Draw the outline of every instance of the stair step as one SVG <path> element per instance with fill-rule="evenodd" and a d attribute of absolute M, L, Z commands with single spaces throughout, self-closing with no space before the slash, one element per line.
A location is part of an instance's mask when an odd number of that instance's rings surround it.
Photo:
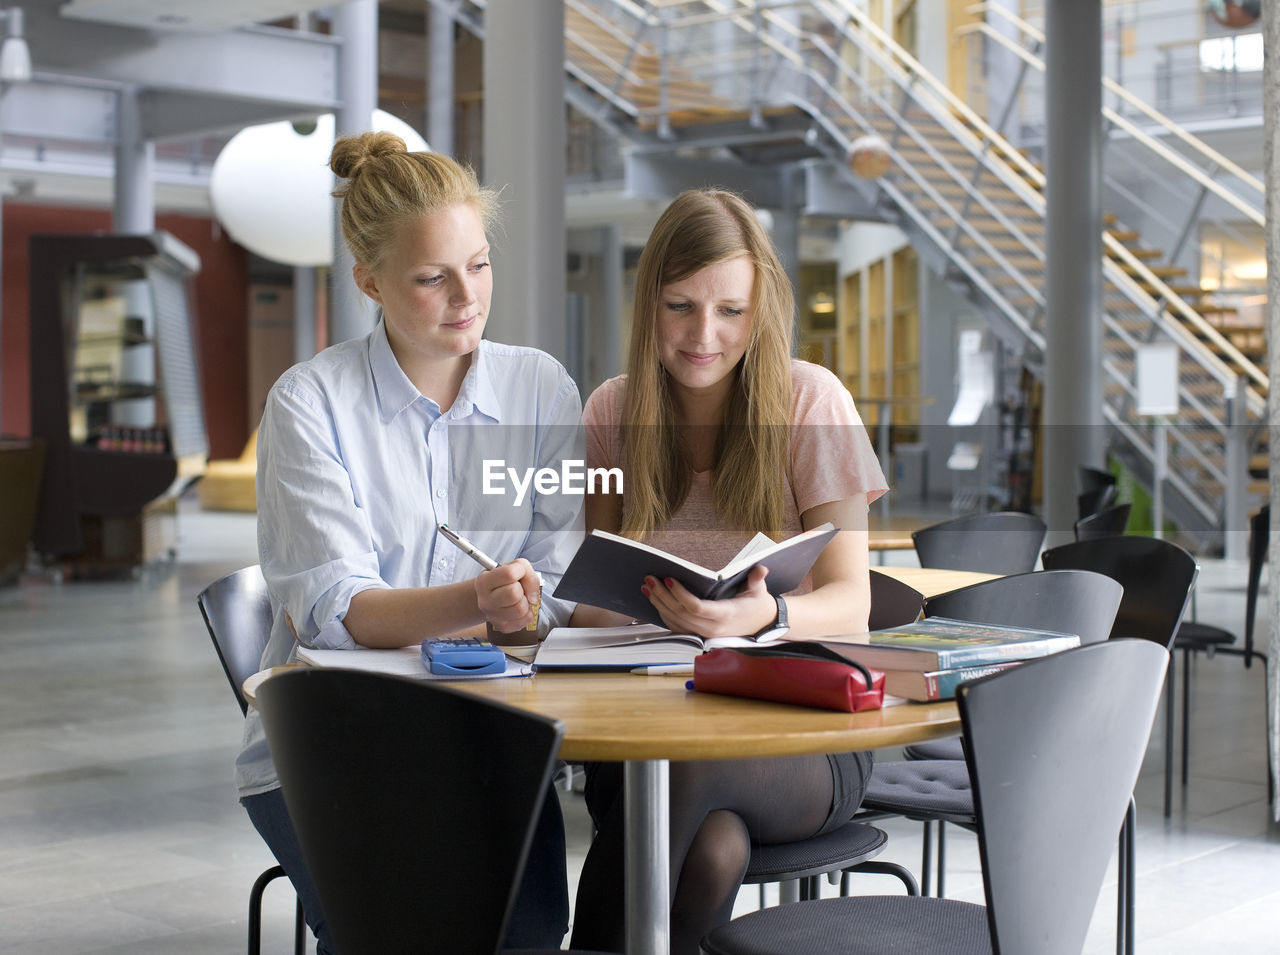
<path fill-rule="evenodd" d="M 1181 267 L 1173 266 L 1145 266 L 1145 271 L 1154 275 L 1158 278 L 1164 279 L 1180 277 L 1187 274 L 1187 270 Z M 1140 270 L 1124 262 L 1119 262 L 1122 270 L 1131 275 L 1140 276 Z"/>

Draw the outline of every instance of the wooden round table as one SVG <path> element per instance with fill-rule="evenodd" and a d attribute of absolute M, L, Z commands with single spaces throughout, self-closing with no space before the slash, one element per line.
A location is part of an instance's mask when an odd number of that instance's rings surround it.
<path fill-rule="evenodd" d="M 900 704 L 878 710 L 849 714 L 686 690 L 688 676 L 545 672 L 530 678 L 448 681 L 449 687 L 562 721 L 564 728 L 560 757 L 572 761 L 623 761 L 626 808 L 626 934 L 628 955 L 663 953 L 669 951 L 669 845 L 668 761 L 760 757 L 866 750 L 958 735 L 961 729 L 956 703 Z M 913 567 L 876 568 L 899 578 L 927 596 L 987 579 L 996 575 Z M 252 703 L 256 688 L 272 671 L 251 676 L 244 685 L 245 697 Z"/>
<path fill-rule="evenodd" d="M 446 686 L 559 720 L 565 725 L 560 757 L 570 761 L 592 760 L 623 761 L 626 808 L 626 952 L 648 954 L 669 952 L 669 844 L 668 760 L 722 759 L 865 750 L 957 735 L 961 728 L 955 702 L 893 705 L 884 709 L 851 714 L 689 691 L 684 676 L 651 676 L 622 673 L 545 673 L 529 678 L 449 681 Z M 252 703 L 257 686 L 274 671 L 264 671 L 245 681 L 245 695 Z"/>
<path fill-rule="evenodd" d="M 561 720 L 565 729 L 560 755 L 567 760 L 623 760 L 626 819 L 626 952 L 651 954 L 669 951 L 669 846 L 668 760 L 731 759 L 874 749 L 959 734 L 960 724 L 955 702 L 896 705 L 855 715 L 686 690 L 686 677 L 601 673 L 545 673 L 528 679 L 506 679 L 449 684 L 472 694 Z"/>

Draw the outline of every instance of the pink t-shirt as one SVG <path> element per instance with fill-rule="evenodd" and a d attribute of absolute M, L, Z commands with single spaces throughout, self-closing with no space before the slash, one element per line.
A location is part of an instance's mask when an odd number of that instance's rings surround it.
<path fill-rule="evenodd" d="M 785 477 L 787 489 L 784 537 L 801 531 L 800 514 L 813 507 L 865 493 L 870 503 L 888 489 L 862 422 L 847 390 L 829 370 L 815 364 L 792 360 L 792 433 Z M 733 558 L 754 533 L 722 528 L 715 513 L 709 471 L 694 473 L 687 498 L 668 524 L 650 537 L 647 543 L 716 570 Z M 584 408 L 588 467 L 621 467 L 624 473 L 623 515 L 628 514 L 625 456 L 620 442 L 626 375 L 606 380 L 589 397 Z M 797 592 L 812 589 L 808 578 Z"/>

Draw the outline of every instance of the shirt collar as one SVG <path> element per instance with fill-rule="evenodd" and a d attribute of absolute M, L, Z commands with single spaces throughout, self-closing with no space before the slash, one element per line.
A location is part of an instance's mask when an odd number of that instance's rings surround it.
<path fill-rule="evenodd" d="M 426 400 L 404 373 L 393 353 L 386 334 L 385 319 L 381 319 L 370 336 L 369 357 L 371 371 L 383 419 L 389 422 L 419 399 Z M 450 410 L 450 417 L 463 417 L 475 410 L 497 422 L 501 421 L 501 404 L 494 389 L 491 376 L 492 360 L 486 357 L 489 343 L 483 339 L 477 348 L 456 400 Z"/>
<path fill-rule="evenodd" d="M 489 351 L 490 343 L 482 339 L 472 358 L 472 362 L 452 409 L 462 416 L 474 410 L 484 415 L 498 424 L 501 420 L 501 406 L 493 385 L 493 358 Z"/>
<path fill-rule="evenodd" d="M 392 420 L 422 396 L 404 373 L 394 355 L 387 337 L 384 320 L 380 318 L 369 339 L 369 359 L 371 372 L 383 419 L 388 422 Z"/>

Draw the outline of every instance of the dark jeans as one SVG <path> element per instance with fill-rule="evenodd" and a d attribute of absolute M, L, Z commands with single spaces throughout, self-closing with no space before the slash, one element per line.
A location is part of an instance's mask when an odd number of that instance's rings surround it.
<path fill-rule="evenodd" d="M 564 824 L 556 790 L 550 787 L 534 835 L 520 889 L 513 908 L 504 948 L 559 948 L 568 927 L 569 907 L 566 869 Z M 319 899 L 289 818 L 281 790 L 277 788 L 268 792 L 240 799 L 251 821 L 289 877 L 302 904 L 306 921 L 318 940 L 317 955 L 334 955 L 336 950 L 327 930 Z"/>

